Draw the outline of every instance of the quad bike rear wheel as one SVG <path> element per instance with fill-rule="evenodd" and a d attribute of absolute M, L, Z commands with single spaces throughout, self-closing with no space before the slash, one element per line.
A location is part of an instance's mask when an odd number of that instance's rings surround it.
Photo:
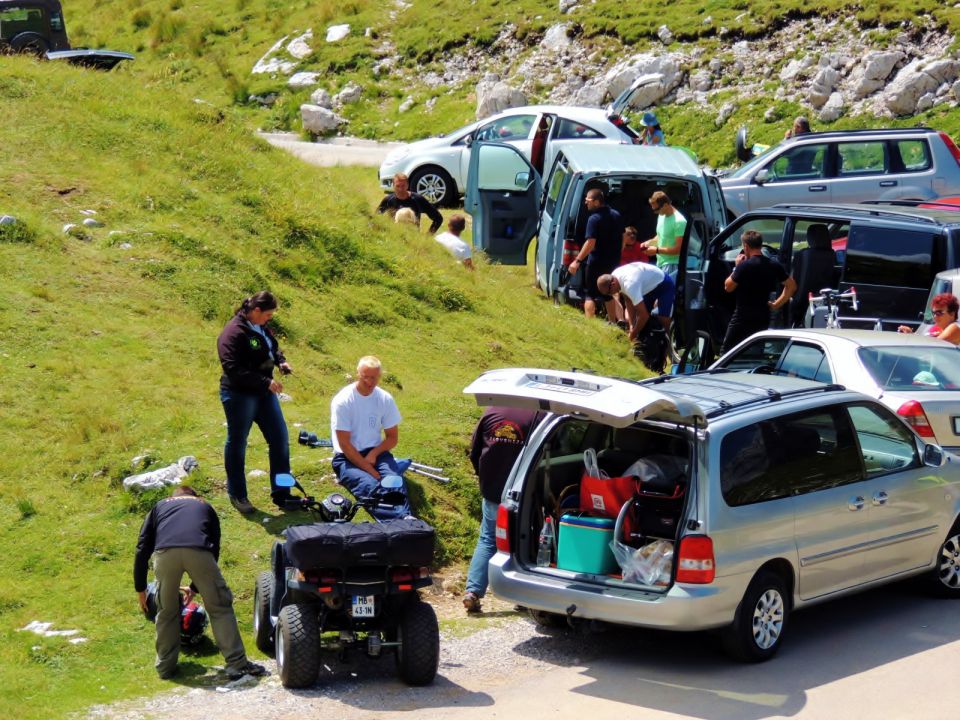
<path fill-rule="evenodd" d="M 416 598 L 405 604 L 402 610 L 398 633 L 400 645 L 397 651 L 397 665 L 400 678 L 409 685 L 420 686 L 431 684 L 436 676 L 439 660 L 439 630 L 436 615 L 431 605 Z"/>
<path fill-rule="evenodd" d="M 277 665 L 282 685 L 287 688 L 303 688 L 312 686 L 317 680 L 320 667 L 320 642 L 318 617 L 315 608 L 309 604 L 286 605 L 279 613 L 275 639 Z"/>

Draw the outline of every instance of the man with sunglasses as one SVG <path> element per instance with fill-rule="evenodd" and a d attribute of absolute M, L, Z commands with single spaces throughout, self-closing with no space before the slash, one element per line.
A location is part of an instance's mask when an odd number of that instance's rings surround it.
<path fill-rule="evenodd" d="M 683 240 L 687 225 L 687 220 L 672 204 L 670 197 L 664 191 L 656 191 L 651 196 L 649 200 L 650 207 L 657 216 L 656 236 L 644 242 L 641 247 L 650 255 L 655 256 L 657 266 L 665 273 L 675 279 L 679 264 Z"/>
<path fill-rule="evenodd" d="M 612 297 L 599 291 L 597 281 L 600 276 L 611 272 L 619 263 L 624 225 L 622 217 L 618 211 L 607 205 L 603 191 L 597 188 L 593 188 L 587 191 L 584 203 L 589 214 L 585 232 L 585 241 L 574 259 L 568 267 L 571 276 L 576 274 L 582 264 L 586 261 L 583 285 L 585 297 L 584 304 L 584 313 L 586 317 L 594 317 L 596 313 L 596 304 L 599 300 L 605 304 L 608 319 L 612 322 L 616 319 L 617 305 Z"/>

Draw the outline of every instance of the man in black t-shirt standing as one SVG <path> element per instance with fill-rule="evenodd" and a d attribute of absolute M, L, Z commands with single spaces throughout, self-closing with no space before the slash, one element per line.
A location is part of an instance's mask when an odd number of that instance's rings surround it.
<path fill-rule="evenodd" d="M 597 286 L 597 281 L 601 275 L 611 273 L 619 264 L 624 225 L 622 217 L 618 211 L 606 205 L 604 194 L 600 189 L 595 188 L 588 191 L 585 198 L 586 209 L 591 213 L 587 220 L 584 244 L 568 268 L 571 275 L 575 274 L 585 259 L 586 267 L 583 286 L 585 295 L 584 306 L 584 314 L 588 317 L 594 317 L 596 313 L 596 304 L 599 300 L 605 304 L 608 319 L 612 322 L 616 319 L 616 305 L 611 295 L 602 294 Z"/>
<path fill-rule="evenodd" d="M 431 222 L 429 233 L 434 234 L 439 229 L 443 222 L 443 217 L 435 207 L 421 195 L 409 191 L 409 180 L 407 175 L 403 173 L 397 173 L 393 179 L 394 192 L 385 196 L 377 208 L 378 213 L 382 214 L 388 212 L 393 217 L 400 208 L 410 208 L 415 214 L 418 226 L 421 214 L 425 214 L 430 218 Z"/>
<path fill-rule="evenodd" d="M 534 429 L 543 417 L 543 413 L 528 409 L 493 406 L 485 411 L 474 431 L 469 457 L 479 480 L 482 502 L 482 520 L 477 545 L 469 567 L 463 603 L 468 613 L 480 612 L 482 599 L 488 587 L 488 564 L 496 552 L 496 521 L 499 504 L 508 475 Z"/>
<path fill-rule="evenodd" d="M 735 294 L 736 307 L 727 330 L 721 349 L 721 354 L 756 332 L 768 329 L 771 311 L 776 311 L 785 305 L 797 290 L 797 284 L 778 262 L 765 256 L 762 251 L 762 236 L 758 231 L 748 230 L 741 235 L 743 249 L 736 259 L 734 271 L 724 282 L 725 291 Z M 782 284 L 783 288 L 776 300 L 770 301 L 770 295 Z"/>

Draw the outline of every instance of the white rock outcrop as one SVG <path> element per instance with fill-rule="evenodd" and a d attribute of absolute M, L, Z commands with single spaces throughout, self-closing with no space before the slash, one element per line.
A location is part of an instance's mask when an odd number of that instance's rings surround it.
<path fill-rule="evenodd" d="M 350 24 L 336 24 L 328 27 L 325 38 L 326 42 L 330 43 L 337 42 L 349 35 L 350 29 Z"/>
<path fill-rule="evenodd" d="M 293 57 L 299 60 L 303 60 L 313 54 L 313 50 L 309 43 L 313 38 L 312 29 L 308 29 L 306 32 L 291 41 L 286 47 L 287 52 Z"/>
<path fill-rule="evenodd" d="M 287 84 L 291 89 L 298 90 L 308 88 L 314 86 L 319 82 L 320 74 L 316 72 L 297 72 L 288 79 Z"/>
<path fill-rule="evenodd" d="M 481 119 L 510 108 L 522 106 L 527 104 L 527 98 L 523 92 L 501 81 L 482 80 L 476 87 L 477 104 L 476 117 Z"/>
<path fill-rule="evenodd" d="M 338 127 L 346 122 L 346 120 L 331 110 L 320 106 L 308 104 L 304 104 L 300 106 L 302 126 L 307 131 L 316 135 L 323 135 L 335 131 Z"/>

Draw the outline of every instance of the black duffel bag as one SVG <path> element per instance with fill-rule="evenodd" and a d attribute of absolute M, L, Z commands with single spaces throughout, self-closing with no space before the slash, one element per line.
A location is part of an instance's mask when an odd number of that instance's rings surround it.
<path fill-rule="evenodd" d="M 409 565 L 414 566 L 429 566 L 432 561 L 435 532 L 431 526 L 419 519 L 399 519 L 377 523 L 321 523 L 293 526 L 286 529 L 285 555 L 291 565 L 302 570 L 314 569 L 326 567 L 383 566 Z"/>

